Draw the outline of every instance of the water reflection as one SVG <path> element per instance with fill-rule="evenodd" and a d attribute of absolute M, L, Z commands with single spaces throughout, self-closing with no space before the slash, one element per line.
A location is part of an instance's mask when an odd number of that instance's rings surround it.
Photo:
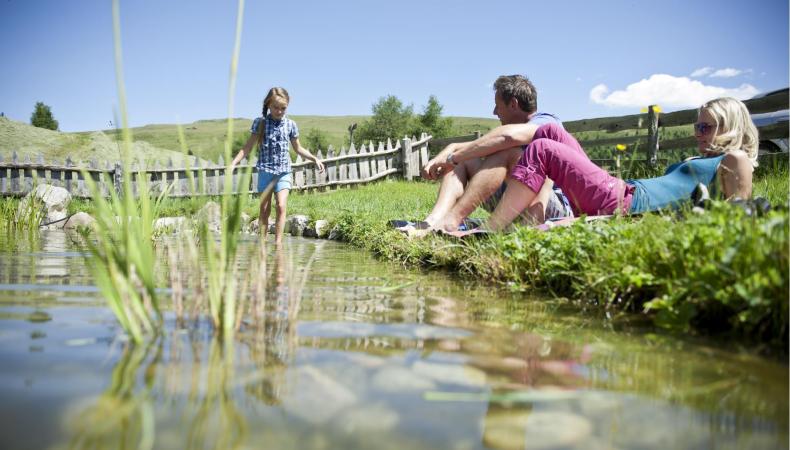
<path fill-rule="evenodd" d="M 787 365 L 690 341 L 631 330 L 615 332 L 578 313 L 565 315 L 544 299 L 530 300 L 482 286 L 460 286 L 440 275 L 402 271 L 335 243 L 291 238 L 282 247 L 262 246 L 256 238 L 242 241 L 237 258 L 239 311 L 236 338 L 224 342 L 216 337 L 199 302 L 204 273 L 190 264 L 190 248 L 176 246 L 160 258 L 182 271 L 161 271 L 171 293 L 164 333 L 145 345 L 113 344 L 119 332 L 106 308 L 75 307 L 64 286 L 48 285 L 49 291 L 0 291 L 0 414 L 9 419 L 0 425 L 0 447 L 143 448 L 400 448 L 787 448 Z M 65 428 L 41 426 L 42 436 L 14 433 L 24 423 L 46 423 L 65 421 Z M 71 274 L 84 272 L 68 256 L 63 264 Z M 52 319 L 40 323 L 28 320 L 36 310 Z M 36 278 L 42 267 L 25 268 Z M 70 407 L 58 407 L 66 398 Z"/>

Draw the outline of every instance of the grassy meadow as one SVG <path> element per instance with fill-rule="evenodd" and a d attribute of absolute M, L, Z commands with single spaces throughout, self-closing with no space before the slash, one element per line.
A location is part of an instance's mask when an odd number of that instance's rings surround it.
<path fill-rule="evenodd" d="M 15 150 L 20 162 L 28 158 L 35 163 L 40 157 L 46 162 L 63 162 L 68 156 L 74 161 L 119 161 L 121 157 L 121 131 L 109 129 L 86 132 L 66 133 L 38 128 L 0 116 L 0 157 L 5 161 L 10 161 Z M 134 160 L 157 161 L 166 165 L 170 160 L 179 165 L 183 158 L 177 124 L 153 124 L 131 129 L 132 146 L 131 150 Z M 203 120 L 181 125 L 188 152 L 202 160 L 216 162 L 223 153 L 229 123 L 224 119 Z M 323 116 L 306 115 L 302 116 L 288 116 L 296 121 L 303 137 L 312 129 L 317 129 L 325 133 L 330 144 L 335 148 L 348 147 L 349 138 L 348 128 L 351 124 L 365 121 L 370 116 Z M 455 132 L 459 135 L 471 134 L 475 131 L 485 132 L 499 125 L 498 119 L 453 117 Z M 237 118 L 233 122 L 234 131 L 233 150 L 238 151 L 250 135 L 249 129 L 253 119 Z"/>

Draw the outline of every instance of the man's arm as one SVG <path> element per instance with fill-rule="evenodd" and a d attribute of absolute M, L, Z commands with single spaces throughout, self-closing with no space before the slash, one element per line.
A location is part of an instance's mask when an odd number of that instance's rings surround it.
<path fill-rule="evenodd" d="M 530 143 L 538 126 L 533 124 L 512 124 L 499 126 L 472 142 L 450 144 L 426 164 L 422 174 L 424 178 L 433 180 L 452 170 L 454 165 L 464 161 L 487 156 L 505 149 L 526 145 Z M 448 156 L 452 154 L 452 163 L 447 161 Z"/>

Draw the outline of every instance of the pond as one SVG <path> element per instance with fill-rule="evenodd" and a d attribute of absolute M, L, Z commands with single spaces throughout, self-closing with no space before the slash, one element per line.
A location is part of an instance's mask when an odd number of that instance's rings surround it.
<path fill-rule="evenodd" d="M 0 449 L 117 448 L 477 449 L 564 448 L 788 448 L 788 362 L 756 356 L 755 352 L 696 339 L 682 339 L 562 306 L 552 299 L 471 283 L 440 273 L 421 273 L 386 263 L 340 243 L 289 237 L 281 248 L 267 248 L 266 301 L 259 309 L 261 327 L 243 326 L 232 341 L 218 339 L 205 319 L 185 324 L 170 310 L 165 317 L 165 332 L 140 346 L 129 343 L 96 287 L 81 249 L 64 232 L 48 231 L 28 240 L 15 238 L 0 245 Z M 240 248 L 256 249 L 258 237 L 243 237 Z"/>

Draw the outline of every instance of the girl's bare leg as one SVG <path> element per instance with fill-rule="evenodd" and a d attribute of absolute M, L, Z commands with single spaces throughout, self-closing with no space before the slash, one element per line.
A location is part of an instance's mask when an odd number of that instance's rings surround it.
<path fill-rule="evenodd" d="M 261 193 L 260 197 L 259 224 L 259 231 L 261 235 L 265 238 L 268 232 L 268 221 L 271 209 L 271 201 L 272 193 L 271 189 L 267 189 Z"/>
<path fill-rule="evenodd" d="M 275 244 L 280 244 L 283 238 L 287 207 L 287 200 L 289 193 L 289 189 L 283 189 L 275 194 L 276 198 L 276 216 L 275 239 Z"/>

